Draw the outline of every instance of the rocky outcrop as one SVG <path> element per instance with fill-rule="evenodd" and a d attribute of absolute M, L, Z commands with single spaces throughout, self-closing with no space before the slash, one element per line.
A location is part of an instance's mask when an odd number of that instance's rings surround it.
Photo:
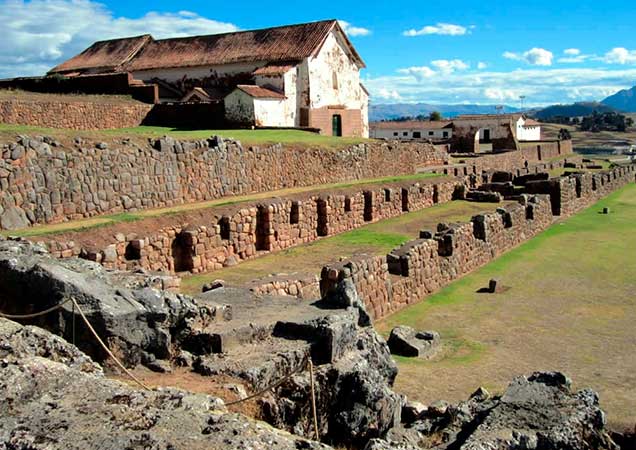
<path fill-rule="evenodd" d="M 257 450 L 275 449 L 290 450 L 303 449 L 316 450 L 330 447 L 275 429 L 268 425 L 238 414 L 229 413 L 221 400 L 207 395 L 189 393 L 171 388 L 148 391 L 141 391 L 116 381 L 106 379 L 97 365 L 71 345 L 45 331 L 0 319 L 0 389 L 3 405 L 0 409 L 0 448 L 37 450 L 70 449 L 118 450 L 123 449 L 188 450 L 249 448 Z"/>
<path fill-rule="evenodd" d="M 403 449 L 470 450 L 492 449 L 511 450 L 546 450 L 550 449 L 573 450 L 595 449 L 600 450 L 618 450 L 617 446 L 611 439 L 605 427 L 605 415 L 599 406 L 598 395 L 589 389 L 573 392 L 571 388 L 571 382 L 565 375 L 555 372 L 536 372 L 529 376 L 518 377 L 511 382 L 502 396 L 491 397 L 483 388 L 479 390 L 467 401 L 454 405 L 440 404 L 431 406 L 414 421 L 394 430 L 383 440 L 371 440 L 365 450 Z"/>
<path fill-rule="evenodd" d="M 200 304 L 189 297 L 157 289 L 151 286 L 161 285 L 161 277 L 109 272 L 96 263 L 78 259 L 58 260 L 50 256 L 43 248 L 25 241 L 0 240 L 0 311 L 11 314 L 28 314 L 45 310 L 63 302 L 70 297 L 75 298 L 91 323 L 110 348 L 129 366 L 144 364 L 151 368 L 158 369 L 157 360 L 170 360 L 180 348 L 197 353 L 209 351 L 211 326 L 216 322 L 226 320 L 231 316 L 231 308 L 216 304 Z M 27 322 L 37 325 L 78 344 L 79 348 L 99 362 L 107 362 L 107 356 L 89 333 L 71 303 L 67 302 L 62 308 Z"/>

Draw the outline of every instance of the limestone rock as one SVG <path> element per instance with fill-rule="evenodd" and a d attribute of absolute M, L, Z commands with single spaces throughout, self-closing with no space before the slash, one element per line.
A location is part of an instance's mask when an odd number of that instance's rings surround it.
<path fill-rule="evenodd" d="M 30 223 L 24 211 L 20 208 L 13 206 L 9 206 L 11 207 L 6 207 L 0 216 L 0 228 L 8 230 L 14 230 L 30 226 Z"/>
<path fill-rule="evenodd" d="M 392 329 L 388 342 L 392 354 L 410 357 L 430 358 L 439 349 L 440 343 L 440 337 L 438 333 L 433 331 L 428 331 L 418 332 L 412 328 L 407 326 L 399 326 Z"/>
<path fill-rule="evenodd" d="M 300 437 L 294 436 L 239 414 L 229 413 L 219 399 L 206 395 L 189 393 L 172 388 L 143 391 L 113 380 L 106 379 L 99 370 L 85 370 L 77 365 L 83 360 L 82 366 L 96 367 L 90 359 L 66 343 L 44 331 L 39 331 L 0 319 L 0 342 L 3 356 L 0 365 L 0 389 L 3 406 L 0 410 L 0 448 L 16 448 L 36 450 L 65 449 L 75 450 L 86 449 L 110 450 L 152 448 L 158 450 L 181 449 L 236 449 L 241 448 L 295 450 L 299 449 L 326 450 L 331 447 Z M 31 344 L 33 336 L 54 352 L 46 355 Z"/>
<path fill-rule="evenodd" d="M 416 431 L 419 437 L 417 444 L 419 448 L 441 450 L 480 450 L 484 449 L 515 450 L 579 449 L 618 450 L 605 428 L 605 416 L 598 403 L 598 395 L 591 390 L 571 391 L 569 378 L 559 372 L 537 372 L 527 376 L 518 377 L 511 382 L 502 396 L 490 397 L 484 392 L 477 392 L 468 400 L 455 405 L 447 404 L 446 408 L 430 408 L 416 421 L 408 426 L 407 430 Z M 366 450 L 410 449 L 413 434 L 405 434 L 396 441 L 397 434 L 388 439 L 376 442 Z"/>
<path fill-rule="evenodd" d="M 138 364 L 147 364 L 157 370 L 167 370 L 165 363 L 155 363 L 155 359 L 169 360 L 174 356 L 175 350 L 181 348 L 195 353 L 205 351 L 205 346 L 200 344 L 210 338 L 210 325 L 217 321 L 224 321 L 228 316 L 223 305 L 208 304 L 200 306 L 193 298 L 147 287 L 153 284 L 153 277 L 108 271 L 98 264 L 87 260 L 71 258 L 60 260 L 51 257 L 43 248 L 25 241 L 0 241 L 0 299 L 0 310 L 12 314 L 23 314 L 41 311 L 58 304 L 64 299 L 70 296 L 74 297 L 98 333 L 123 360 L 124 364 L 132 367 Z M 108 360 L 69 301 L 62 308 L 29 322 L 39 325 L 69 341 L 73 340 L 73 314 L 75 311 L 75 325 L 76 341 L 80 349 L 100 362 Z"/>

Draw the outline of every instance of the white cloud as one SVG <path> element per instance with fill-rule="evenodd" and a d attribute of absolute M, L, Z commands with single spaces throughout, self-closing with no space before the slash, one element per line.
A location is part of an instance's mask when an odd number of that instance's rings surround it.
<path fill-rule="evenodd" d="M 581 54 L 581 52 L 579 49 L 575 48 L 568 48 L 570 49 L 566 49 L 562 52 L 566 55 L 572 56 L 576 56 Z"/>
<path fill-rule="evenodd" d="M 535 47 L 523 53 L 516 53 L 508 51 L 504 52 L 503 55 L 504 58 L 514 60 L 523 61 L 531 65 L 544 66 L 551 66 L 553 58 L 553 53 L 545 49 Z"/>
<path fill-rule="evenodd" d="M 445 74 L 460 70 L 465 70 L 469 68 L 468 64 L 459 59 L 452 60 L 435 60 L 431 62 L 431 65 L 437 68 L 441 72 Z"/>
<path fill-rule="evenodd" d="M 353 25 L 346 21 L 342 20 L 338 21 L 340 25 L 347 35 L 354 37 L 359 36 L 366 36 L 371 34 L 370 30 L 366 28 L 353 26 Z"/>
<path fill-rule="evenodd" d="M 381 88 L 377 93 L 377 97 L 390 100 L 401 100 L 402 98 L 398 92 L 395 89 L 391 90 L 385 88 Z"/>
<path fill-rule="evenodd" d="M 601 60 L 609 64 L 636 64 L 636 50 L 629 50 L 625 48 L 621 47 L 617 47 L 607 52 Z"/>
<path fill-rule="evenodd" d="M 411 37 L 425 35 L 445 35 L 456 36 L 468 34 L 469 32 L 468 28 L 460 25 L 445 23 L 438 23 L 435 25 L 431 25 L 425 26 L 419 30 L 413 29 L 408 30 L 403 32 L 403 35 Z M 473 26 L 471 29 L 475 27 Z"/>
<path fill-rule="evenodd" d="M 514 91 L 509 89 L 495 88 L 486 88 L 484 91 L 484 95 L 487 99 L 500 101 L 509 100 L 515 100 L 519 98 L 519 94 Z"/>
<path fill-rule="evenodd" d="M 86 0 L 0 0 L 0 23 L 4 23 L 2 39 L 0 41 L 0 77 L 9 77 L 23 75 L 41 75 L 60 62 L 80 52 L 94 41 L 150 33 L 156 38 L 161 38 L 234 31 L 238 29 L 235 25 L 204 18 L 193 12 L 185 11 L 174 13 L 164 13 L 150 12 L 140 18 L 114 17 L 112 12 L 101 4 Z"/>
<path fill-rule="evenodd" d="M 430 78 L 436 75 L 436 72 L 429 67 L 425 66 L 419 67 L 411 67 L 397 70 L 399 73 L 412 76 L 417 80 L 421 80 L 426 78 Z"/>
<path fill-rule="evenodd" d="M 580 54 L 580 55 L 564 57 L 558 59 L 557 61 L 560 63 L 573 64 L 582 63 L 590 59 L 595 58 L 595 56 L 593 55 Z"/>
<path fill-rule="evenodd" d="M 365 85 L 379 102 L 392 103 L 391 99 L 380 99 L 378 93 L 382 88 L 390 92 L 395 91 L 402 98 L 402 102 L 453 103 L 479 103 L 483 104 L 504 103 L 515 106 L 519 105 L 519 96 L 526 96 L 525 105 L 530 106 L 579 101 L 601 100 L 619 90 L 633 86 L 633 82 L 636 78 L 636 68 L 622 70 L 603 68 L 555 68 L 543 69 L 533 68 L 513 70 L 509 72 L 491 71 L 463 71 L 441 76 L 436 71 L 413 68 L 400 69 L 396 75 L 370 78 L 364 80 Z M 430 74 L 425 77 L 420 74 Z"/>
<path fill-rule="evenodd" d="M 488 64 L 484 62 L 478 62 L 477 67 L 478 69 L 482 70 L 487 68 L 488 66 Z"/>

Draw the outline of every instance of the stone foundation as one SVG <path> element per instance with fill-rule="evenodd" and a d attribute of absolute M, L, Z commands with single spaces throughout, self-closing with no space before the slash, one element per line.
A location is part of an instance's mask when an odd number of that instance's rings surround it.
<path fill-rule="evenodd" d="M 531 181 L 525 184 L 527 191 L 538 194 L 530 197 L 522 196 L 519 204 L 497 209 L 494 213 L 475 216 L 469 223 L 439 224 L 437 232 L 423 231 L 420 239 L 409 242 L 394 250 L 388 256 L 360 257 L 324 267 L 321 274 L 321 292 L 324 297 L 344 278 L 351 278 L 372 317 L 382 318 L 420 300 L 456 279 L 482 266 L 549 227 L 553 222 L 553 217 L 570 215 L 590 205 L 612 192 L 634 181 L 636 166 L 622 166 L 603 173 L 591 174 L 578 174 L 545 181 Z"/>
<path fill-rule="evenodd" d="M 69 100 L 33 101 L 17 99 L 2 99 L 0 103 L 0 123 L 78 130 L 89 130 L 123 128 L 138 127 L 152 108 L 152 105 L 132 101 L 95 101 Z"/>
<path fill-rule="evenodd" d="M 394 183 L 346 189 L 330 194 L 300 195 L 249 204 L 240 204 L 223 208 L 216 208 L 162 219 L 171 223 L 145 235 L 133 230 L 152 228 L 155 219 L 151 218 L 130 224 L 123 223 L 84 232 L 58 234 L 52 237 L 32 238 L 38 241 L 42 240 L 54 256 L 65 257 L 80 256 L 100 263 L 108 268 L 127 270 L 142 268 L 154 271 L 183 272 L 188 271 L 194 273 L 207 272 L 234 265 L 242 261 L 354 229 L 373 222 L 447 202 L 464 190 L 463 180 L 446 178 L 441 180 L 424 180 L 420 183 Z M 150 225 L 144 227 L 146 220 Z"/>
<path fill-rule="evenodd" d="M 142 145 L 125 138 L 106 143 L 91 143 L 77 140 L 72 147 L 66 148 L 53 139 L 20 137 L 17 141 L 0 148 L 0 228 L 15 229 L 35 224 L 53 223 L 107 214 L 163 207 L 208 200 L 228 196 L 270 191 L 285 188 L 416 173 L 417 168 L 447 163 L 448 155 L 443 149 L 424 143 L 399 143 L 369 142 L 341 149 L 327 148 L 296 148 L 279 145 L 246 148 L 236 141 L 224 141 L 219 138 L 189 142 L 181 142 L 166 138 Z"/>

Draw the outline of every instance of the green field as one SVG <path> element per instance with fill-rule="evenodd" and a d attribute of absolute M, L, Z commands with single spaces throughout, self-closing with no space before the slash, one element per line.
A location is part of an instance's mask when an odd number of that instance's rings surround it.
<path fill-rule="evenodd" d="M 538 236 L 479 270 L 453 283 L 438 293 L 379 322 L 376 326 L 386 335 L 394 325 L 405 324 L 424 330 L 439 330 L 444 342 L 444 351 L 431 361 L 398 358 L 400 372 L 396 386 L 397 390 L 425 403 L 438 399 L 463 400 L 480 385 L 494 391 L 501 391 L 512 377 L 538 370 L 560 370 L 572 377 L 577 388 L 590 387 L 598 391 L 612 426 L 633 428 L 636 418 L 636 357 L 634 353 L 636 342 L 635 254 L 636 247 L 636 185 L 632 184 L 577 215 L 554 225 Z M 498 294 L 476 293 L 494 277 L 510 289 Z M 605 206 L 610 207 L 611 215 L 598 213 Z"/>

